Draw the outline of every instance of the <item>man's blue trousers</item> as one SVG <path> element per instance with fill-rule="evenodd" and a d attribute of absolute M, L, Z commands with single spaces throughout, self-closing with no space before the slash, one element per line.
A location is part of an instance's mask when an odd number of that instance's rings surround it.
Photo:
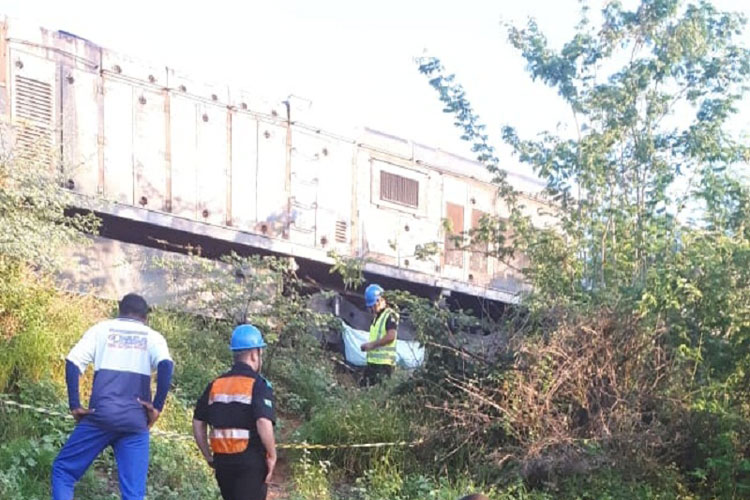
<path fill-rule="evenodd" d="M 149 432 L 125 433 L 104 430 L 92 424 L 87 424 L 85 420 L 77 425 L 53 463 L 51 480 L 52 481 L 52 500 L 73 500 L 75 483 L 80 479 L 97 456 L 108 446 L 112 446 L 117 466 L 121 495 L 123 500 L 141 500 L 145 497 L 149 455 Z"/>

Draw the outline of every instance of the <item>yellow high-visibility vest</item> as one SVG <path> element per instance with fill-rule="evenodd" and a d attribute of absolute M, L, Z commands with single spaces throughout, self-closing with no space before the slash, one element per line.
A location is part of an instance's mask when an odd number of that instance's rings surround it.
<path fill-rule="evenodd" d="M 396 362 L 396 338 L 387 345 L 367 351 L 367 364 L 389 365 L 393 366 Z M 396 320 L 398 320 L 398 315 L 392 308 L 386 308 L 377 320 L 373 322 L 370 328 L 369 341 L 372 342 L 379 340 L 387 334 L 385 326 L 388 318 L 391 314 L 395 315 Z"/>

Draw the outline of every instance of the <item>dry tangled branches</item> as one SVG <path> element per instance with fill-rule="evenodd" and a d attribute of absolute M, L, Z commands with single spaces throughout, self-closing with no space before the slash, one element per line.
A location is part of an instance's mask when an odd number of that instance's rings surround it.
<path fill-rule="evenodd" d="M 673 365 L 661 343 L 662 331 L 646 330 L 634 319 L 623 319 L 609 311 L 604 311 L 594 319 L 559 319 L 550 334 L 537 337 L 510 336 L 510 345 L 515 354 L 515 361 L 509 369 L 489 369 L 483 373 L 470 376 L 448 372 L 442 377 L 443 399 L 428 401 L 425 406 L 441 415 L 445 422 L 434 434 L 437 440 L 452 436 L 452 453 L 462 449 L 475 450 L 474 457 L 490 458 L 499 466 L 514 462 L 527 477 L 547 478 L 553 475 L 584 471 L 595 466 L 617 462 L 619 458 L 636 456 L 657 459 L 677 452 L 679 435 L 665 424 L 664 414 L 680 410 L 677 401 L 665 399 Z"/>

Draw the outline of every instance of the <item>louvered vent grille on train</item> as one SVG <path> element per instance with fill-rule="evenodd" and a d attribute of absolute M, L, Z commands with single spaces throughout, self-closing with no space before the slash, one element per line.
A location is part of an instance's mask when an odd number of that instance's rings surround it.
<path fill-rule="evenodd" d="M 17 131 L 17 145 L 20 157 L 37 160 L 41 162 L 49 162 L 52 151 L 53 107 L 52 86 L 48 83 L 38 80 L 18 75 L 15 78 L 15 108 Z"/>
<path fill-rule="evenodd" d="M 336 242 L 341 243 L 346 243 L 347 239 L 347 222 L 342 220 L 338 220 L 340 221 L 336 221 L 335 230 L 335 238 Z"/>
<path fill-rule="evenodd" d="M 404 205 L 414 208 L 418 208 L 419 204 L 419 182 L 415 180 L 381 170 L 380 175 L 380 196 L 381 200 L 387 201 Z"/>

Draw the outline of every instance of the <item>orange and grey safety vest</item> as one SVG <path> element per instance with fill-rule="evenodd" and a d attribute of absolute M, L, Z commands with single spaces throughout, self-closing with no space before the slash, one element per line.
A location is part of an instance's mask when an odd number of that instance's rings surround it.
<path fill-rule="evenodd" d="M 231 427 L 212 427 L 209 436 L 211 447 L 214 453 L 230 454 L 241 453 L 247 449 L 250 438 L 250 419 L 240 418 L 228 420 L 224 417 L 223 425 L 231 424 Z M 212 385 L 208 401 L 209 407 L 219 404 L 237 403 L 249 409 L 252 402 L 253 389 L 255 382 L 254 378 L 243 376 L 229 376 L 231 377 L 218 378 Z M 243 408 L 237 411 L 238 416 L 246 412 Z"/>
<path fill-rule="evenodd" d="M 392 342 L 384 346 L 371 350 L 367 352 L 367 364 L 389 365 L 396 365 L 396 338 Z M 398 320 L 398 315 L 392 308 L 386 308 L 376 319 L 371 325 L 370 330 L 369 341 L 373 342 L 383 338 L 386 334 L 386 322 L 391 314 L 395 315 L 395 319 Z"/>
<path fill-rule="evenodd" d="M 275 422 L 273 393 L 269 383 L 248 366 L 237 362 L 231 370 L 213 381 L 200 398 L 193 418 L 207 422 L 210 427 L 209 436 L 210 446 L 217 460 L 232 457 L 239 458 L 249 452 L 264 449 L 257 433 L 256 419 L 265 418 Z"/>

